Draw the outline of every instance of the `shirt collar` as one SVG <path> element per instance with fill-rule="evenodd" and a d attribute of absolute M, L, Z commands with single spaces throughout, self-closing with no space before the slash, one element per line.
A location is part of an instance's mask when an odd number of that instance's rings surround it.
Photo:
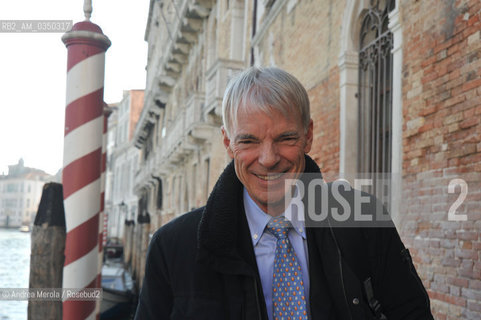
<path fill-rule="evenodd" d="M 260 239 L 268 223 L 272 217 L 264 212 L 254 201 L 250 196 L 245 188 L 243 188 L 243 199 L 245 211 L 254 247 L 256 246 Z M 304 207 L 301 201 L 298 208 L 297 205 L 289 205 L 285 212 L 281 215 L 285 216 L 291 223 L 295 231 L 304 239 L 306 239 L 304 217 L 303 213 L 304 211 Z M 299 213 L 302 213 L 301 217 L 299 220 Z"/>
<path fill-rule="evenodd" d="M 302 201 L 297 202 L 299 203 L 293 204 L 291 203 L 283 214 L 286 218 L 286 219 L 290 221 L 292 225 L 294 230 L 304 239 L 306 239 L 305 229 L 304 214 L 304 205 Z"/>
<path fill-rule="evenodd" d="M 245 188 L 243 188 L 243 195 L 244 205 L 246 216 L 251 234 L 251 238 L 254 246 L 256 246 L 262 235 L 267 224 L 271 218 L 271 216 L 262 211 L 259 207 L 253 200 L 250 196 Z"/>

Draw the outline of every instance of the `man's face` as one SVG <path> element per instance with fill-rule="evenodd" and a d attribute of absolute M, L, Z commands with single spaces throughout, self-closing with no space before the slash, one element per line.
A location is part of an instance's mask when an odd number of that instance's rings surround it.
<path fill-rule="evenodd" d="M 232 123 L 230 136 L 222 129 L 225 145 L 229 155 L 234 161 L 237 176 L 247 190 L 250 196 L 263 211 L 272 215 L 280 215 L 284 210 L 285 187 L 284 183 L 285 179 L 294 179 L 304 170 L 305 162 L 304 154 L 309 152 L 312 144 L 312 138 L 313 124 L 311 119 L 306 132 L 304 128 L 299 114 L 292 114 L 287 118 L 280 112 L 274 110 L 270 113 L 246 111 L 253 108 L 242 108 L 237 115 L 237 123 Z"/>

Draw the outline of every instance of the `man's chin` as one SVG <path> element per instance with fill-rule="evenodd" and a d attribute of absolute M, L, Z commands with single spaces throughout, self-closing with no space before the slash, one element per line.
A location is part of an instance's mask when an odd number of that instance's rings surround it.
<path fill-rule="evenodd" d="M 286 199 L 284 194 L 282 195 L 272 196 L 267 198 L 267 201 L 266 199 L 258 200 L 262 208 L 265 212 L 269 214 L 274 213 L 279 214 L 285 211 L 286 205 Z"/>

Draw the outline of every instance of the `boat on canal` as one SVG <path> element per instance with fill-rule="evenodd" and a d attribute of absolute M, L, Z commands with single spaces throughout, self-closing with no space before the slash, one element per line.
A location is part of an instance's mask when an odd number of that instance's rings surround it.
<path fill-rule="evenodd" d="M 23 225 L 19 227 L 19 231 L 22 232 L 29 232 L 31 231 L 29 226 L 27 225 Z"/>
<path fill-rule="evenodd" d="M 135 308 L 136 298 L 134 281 L 130 272 L 125 267 L 123 261 L 123 256 L 121 253 L 121 247 L 114 246 L 116 247 L 105 247 L 104 253 L 106 258 L 103 265 L 101 275 L 102 279 L 101 283 L 103 291 L 103 295 L 100 310 L 101 315 L 100 319 L 104 320 L 111 319 L 121 320 L 122 319 L 131 319 L 134 308 Z"/>

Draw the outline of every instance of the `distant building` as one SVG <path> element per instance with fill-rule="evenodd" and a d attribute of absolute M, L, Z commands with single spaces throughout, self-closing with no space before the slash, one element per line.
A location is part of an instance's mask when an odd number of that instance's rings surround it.
<path fill-rule="evenodd" d="M 113 111 L 108 120 L 107 162 L 105 204 L 105 210 L 108 217 L 108 227 L 107 236 L 111 239 L 119 239 L 123 237 L 125 220 L 135 220 L 138 204 L 138 199 L 134 192 L 134 175 L 138 168 L 140 152 L 133 144 L 133 133 L 143 105 L 143 90 L 129 90 L 124 92 L 123 98 L 121 102 L 114 105 L 110 105 Z"/>
<path fill-rule="evenodd" d="M 23 159 L 20 159 L 17 165 L 9 165 L 9 171 L 7 175 L 0 175 L 0 227 L 18 227 L 22 225 L 29 225 L 33 224 L 43 190 L 43 186 L 46 182 L 53 181 L 54 177 L 41 170 L 27 167 L 25 168 Z"/>

